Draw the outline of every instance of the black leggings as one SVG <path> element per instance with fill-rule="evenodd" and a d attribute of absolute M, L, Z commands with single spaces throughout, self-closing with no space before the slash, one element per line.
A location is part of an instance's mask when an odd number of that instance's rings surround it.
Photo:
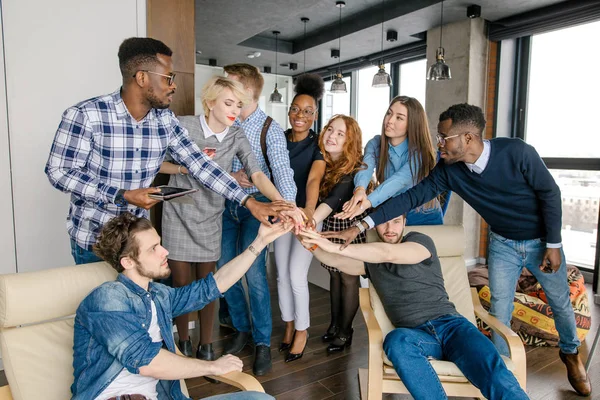
<path fill-rule="evenodd" d="M 195 275 L 196 279 L 200 279 L 204 278 L 211 272 L 215 272 L 216 262 L 205 262 L 193 263 L 170 260 L 168 262 L 172 272 L 173 287 L 180 287 L 191 283 L 191 276 L 192 268 L 195 268 Z M 215 305 L 215 300 L 205 306 L 199 313 L 200 331 L 200 345 L 208 344 L 212 342 L 212 333 L 214 321 Z M 175 318 L 178 334 L 180 340 L 189 340 L 189 327 L 188 329 L 189 313 Z"/>
<path fill-rule="evenodd" d="M 331 323 L 330 326 L 337 326 L 341 335 L 346 336 L 350 334 L 352 329 L 352 323 L 358 309 L 359 303 L 359 276 L 349 275 L 342 272 L 338 272 L 329 270 L 330 278 Z"/>

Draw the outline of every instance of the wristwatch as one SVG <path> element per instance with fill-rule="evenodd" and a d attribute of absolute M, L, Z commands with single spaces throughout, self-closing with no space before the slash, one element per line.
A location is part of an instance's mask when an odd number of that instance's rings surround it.
<path fill-rule="evenodd" d="M 362 220 L 358 220 L 352 225 L 359 229 L 359 233 L 363 233 L 366 229 L 362 223 L 363 222 Z"/>
<path fill-rule="evenodd" d="M 120 189 L 117 193 L 115 197 L 114 204 L 120 207 L 124 207 L 128 205 L 128 203 L 125 198 L 124 195 L 125 191 L 124 189 Z"/>

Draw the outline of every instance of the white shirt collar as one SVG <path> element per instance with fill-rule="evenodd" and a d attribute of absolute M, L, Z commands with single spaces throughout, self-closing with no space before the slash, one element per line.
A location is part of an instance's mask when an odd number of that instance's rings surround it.
<path fill-rule="evenodd" d="M 216 133 L 211 130 L 206 121 L 205 115 L 201 115 L 199 116 L 205 139 L 207 139 L 212 136 L 215 136 L 218 141 L 218 142 L 222 142 L 228 132 L 229 128 L 230 127 L 226 127 L 224 131 L 219 133 Z"/>
<path fill-rule="evenodd" d="M 472 172 L 479 174 L 483 172 L 489 162 L 491 146 L 489 140 L 483 140 L 483 150 L 480 156 L 475 163 L 465 163 L 468 169 Z"/>

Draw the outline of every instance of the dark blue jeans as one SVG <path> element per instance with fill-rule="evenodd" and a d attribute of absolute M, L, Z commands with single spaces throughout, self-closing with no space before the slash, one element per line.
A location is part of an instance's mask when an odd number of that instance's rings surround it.
<path fill-rule="evenodd" d="M 77 265 L 98 262 L 103 260 L 96 255 L 93 251 L 85 249 L 79 246 L 75 241 L 76 240 L 70 239 L 71 247 L 71 252 L 75 262 Z"/>
<path fill-rule="evenodd" d="M 237 282 L 224 294 L 233 324 L 236 330 L 243 332 L 251 332 L 256 345 L 263 345 L 270 346 L 272 327 L 270 295 L 267 279 L 266 268 L 266 247 L 256 259 L 245 275 L 248 286 L 252 325 L 243 286 L 241 280 Z M 221 257 L 217 264 L 217 270 L 239 255 L 253 242 L 257 235 L 261 223 L 253 217 L 249 210 L 241 206 L 237 203 L 226 200 L 223 215 Z M 257 196 L 256 200 L 263 202 L 269 201 L 265 196 Z"/>
<path fill-rule="evenodd" d="M 502 399 L 511 400 L 528 399 L 515 377 L 508 369 L 492 342 L 481 333 L 471 322 L 459 315 L 446 315 L 412 328 L 397 328 L 387 335 L 383 345 L 385 353 L 412 396 L 417 400 L 425 400 L 448 399 L 438 377 L 428 359 L 446 360 L 455 363 L 469 381 L 478 388 L 486 398 L 493 400 Z"/>

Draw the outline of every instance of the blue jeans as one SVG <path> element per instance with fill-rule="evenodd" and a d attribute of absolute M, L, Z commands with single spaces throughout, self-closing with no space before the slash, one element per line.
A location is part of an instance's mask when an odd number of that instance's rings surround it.
<path fill-rule="evenodd" d="M 85 249 L 81 247 L 72 239 L 70 239 L 71 247 L 71 253 L 73 257 L 76 264 L 77 265 L 98 262 L 103 260 L 96 255 L 93 251 Z"/>
<path fill-rule="evenodd" d="M 272 329 L 271 308 L 270 295 L 266 272 L 266 261 L 267 249 L 265 248 L 256 259 L 245 275 L 249 293 L 252 326 L 246 300 L 245 293 L 241 280 L 237 282 L 224 294 L 234 327 L 241 332 L 252 332 L 254 344 L 270 346 Z M 217 270 L 243 252 L 256 238 L 260 225 L 259 221 L 253 217 L 249 210 L 234 202 L 226 200 L 223 215 L 221 257 L 217 264 Z M 269 201 L 266 197 L 259 195 L 255 200 L 263 202 Z"/>
<path fill-rule="evenodd" d="M 247 392 L 240 392 L 224 394 L 212 396 L 204 399 L 205 400 L 271 400 L 275 398 L 265 393 L 258 392 L 252 391 Z"/>
<path fill-rule="evenodd" d="M 561 247 L 562 262 L 558 271 L 553 273 L 542 272 L 539 268 L 546 249 L 546 242 L 540 239 L 524 240 L 511 240 L 490 231 L 488 263 L 491 296 L 491 313 L 509 328 L 512 315 L 514 296 L 517 283 L 523 268 L 527 268 L 541 285 L 545 292 L 552 311 L 556 329 L 559 335 L 559 346 L 564 353 L 571 354 L 577 353 L 577 348 L 581 345 L 577 335 L 574 313 L 569 296 L 570 292 L 567 280 L 567 271 L 564 253 Z M 498 350 L 502 355 L 508 355 L 508 347 L 506 343 L 500 336 L 493 334 L 492 339 Z"/>
<path fill-rule="evenodd" d="M 513 400 L 528 399 L 515 377 L 507 368 L 500 355 L 490 340 L 483 335 L 476 327 L 465 318 L 459 315 L 445 315 L 413 328 L 398 328 L 392 331 L 386 336 L 383 346 L 385 353 L 412 396 L 417 400 L 448 399 L 446 394 L 435 371 L 427 358 L 450 361 L 455 363 L 468 380 L 479 389 L 486 398 L 494 400 L 499 399 Z"/>

